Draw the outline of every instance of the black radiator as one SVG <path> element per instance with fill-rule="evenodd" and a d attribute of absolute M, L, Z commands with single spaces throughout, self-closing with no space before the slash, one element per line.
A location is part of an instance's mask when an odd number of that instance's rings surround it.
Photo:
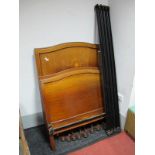
<path fill-rule="evenodd" d="M 99 55 L 100 61 L 100 65 L 101 77 L 103 88 L 103 92 L 106 114 L 107 114 L 106 119 L 106 131 L 110 134 L 114 132 L 119 132 L 120 130 L 120 123 L 119 112 L 118 97 L 117 86 L 116 73 L 115 64 L 114 53 L 112 37 L 111 26 L 109 11 L 109 6 L 97 5 L 96 4 L 95 9 L 97 19 L 98 27 L 99 40 L 100 44 L 99 45 L 100 51 Z"/>

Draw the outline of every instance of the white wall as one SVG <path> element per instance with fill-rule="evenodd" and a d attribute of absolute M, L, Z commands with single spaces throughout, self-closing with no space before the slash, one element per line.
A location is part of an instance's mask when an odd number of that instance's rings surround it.
<path fill-rule="evenodd" d="M 135 105 L 135 77 L 134 77 L 132 91 L 131 90 L 130 102 L 129 107 L 131 107 Z"/>
<path fill-rule="evenodd" d="M 124 96 L 124 99 L 123 104 L 120 105 L 120 113 L 124 116 L 126 116 L 126 114 L 130 101 L 131 91 L 133 86 L 133 82 L 135 71 L 135 38 L 134 28 L 135 22 L 135 11 L 134 0 L 110 0 L 109 4 L 110 6 L 111 21 L 112 27 L 113 39 L 115 56 L 116 68 L 117 76 L 118 88 L 118 92 Z M 132 96 L 134 95 L 133 93 Z"/>
<path fill-rule="evenodd" d="M 108 4 L 108 0 L 20 0 L 20 108 L 22 116 L 29 116 L 38 113 L 42 111 L 40 97 L 36 75 L 36 72 L 33 53 L 34 48 L 45 47 L 65 42 L 73 42 L 79 41 L 84 42 L 97 43 L 98 41 L 97 27 L 95 19 L 94 9 L 94 5 L 98 3 Z M 110 6 L 111 19 L 113 36 L 116 66 L 118 87 L 118 91 L 124 96 L 124 100 L 122 105 L 120 105 L 120 110 L 121 114 L 125 116 L 128 107 L 130 102 L 131 90 L 132 90 L 134 73 L 134 0 L 110 0 L 109 4 Z"/>
<path fill-rule="evenodd" d="M 108 0 L 20 0 L 20 105 L 21 115 L 24 116 L 31 115 L 42 111 L 40 97 L 36 75 L 36 72 L 33 53 L 34 48 L 44 47 L 66 42 L 77 42 L 75 41 L 85 42 L 96 43 L 98 35 L 97 34 L 97 28 L 95 22 L 94 5 L 98 3 L 108 4 Z"/>

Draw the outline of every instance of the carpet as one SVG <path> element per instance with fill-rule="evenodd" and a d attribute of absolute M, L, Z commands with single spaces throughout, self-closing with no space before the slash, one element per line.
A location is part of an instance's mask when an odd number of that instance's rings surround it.
<path fill-rule="evenodd" d="M 108 138 L 106 139 L 89 146 L 74 152 L 67 154 L 70 155 L 134 155 L 135 153 L 135 144 L 133 140 L 124 132 L 121 133 L 116 135 Z"/>
<path fill-rule="evenodd" d="M 63 142 L 58 138 L 56 138 L 56 143 L 57 149 L 56 151 L 52 151 L 49 144 L 48 137 L 45 126 L 43 125 L 44 126 L 33 127 L 35 128 L 30 128 L 25 130 L 25 136 L 27 140 L 29 147 L 31 155 L 57 155 L 66 154 L 72 151 L 74 151 L 80 148 L 82 148 L 89 145 L 94 143 L 100 140 L 102 140 L 107 137 L 107 136 L 104 130 L 97 131 L 94 133 L 89 135 L 89 137 L 85 138 L 81 138 L 83 139 L 79 140 L 68 142 Z"/>

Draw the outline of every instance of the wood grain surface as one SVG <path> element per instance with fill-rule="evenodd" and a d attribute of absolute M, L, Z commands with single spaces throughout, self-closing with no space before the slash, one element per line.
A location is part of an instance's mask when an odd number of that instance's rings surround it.
<path fill-rule="evenodd" d="M 41 91 L 43 109 L 47 125 L 52 123 L 52 127 L 56 132 L 52 134 L 54 135 L 57 133 L 63 132 L 79 126 L 80 126 L 96 121 L 103 118 L 104 111 L 104 104 L 103 97 L 101 91 L 101 83 L 99 67 L 98 56 L 98 48 L 96 44 L 82 43 L 67 43 L 55 46 L 44 48 L 35 49 L 35 54 L 38 73 L 38 77 L 40 86 L 40 93 Z M 49 137 L 52 139 L 51 146 L 53 148 L 55 148 L 53 137 Z M 86 120 L 83 122 L 77 124 L 75 123 Z M 67 126 L 71 124 L 73 126 Z M 56 131 L 55 129 L 61 129 Z"/>

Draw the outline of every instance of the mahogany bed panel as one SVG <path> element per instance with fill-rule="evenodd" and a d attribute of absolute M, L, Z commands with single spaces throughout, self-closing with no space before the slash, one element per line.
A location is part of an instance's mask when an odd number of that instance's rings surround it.
<path fill-rule="evenodd" d="M 97 45 L 88 43 L 67 43 L 63 44 L 45 48 L 35 49 L 35 55 L 38 73 L 38 77 L 42 99 L 42 103 L 45 119 L 49 133 L 50 141 L 52 149 L 56 148 L 54 140 L 54 135 L 59 133 L 79 127 L 96 121 L 104 118 L 105 113 L 104 106 L 103 96 L 101 94 L 101 85 L 100 72 L 98 66 L 98 49 Z"/>

